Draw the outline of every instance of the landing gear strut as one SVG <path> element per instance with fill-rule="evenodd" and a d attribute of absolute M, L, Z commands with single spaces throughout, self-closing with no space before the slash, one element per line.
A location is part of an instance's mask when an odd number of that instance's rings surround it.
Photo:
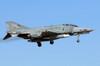
<path fill-rule="evenodd" d="M 50 40 L 50 44 L 54 44 L 54 41 L 52 40 Z"/>
<path fill-rule="evenodd" d="M 80 41 L 79 39 L 80 35 L 78 33 L 77 38 L 77 43 L 81 42 Z"/>
<path fill-rule="evenodd" d="M 42 46 L 41 42 L 37 42 L 39 48 L 40 47 Z"/>

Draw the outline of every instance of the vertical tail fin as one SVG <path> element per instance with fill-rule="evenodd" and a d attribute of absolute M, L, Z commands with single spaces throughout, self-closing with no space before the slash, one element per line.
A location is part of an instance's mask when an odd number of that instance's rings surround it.
<path fill-rule="evenodd" d="M 22 25 L 18 24 L 14 22 L 8 21 L 10 22 L 6 22 L 7 26 L 7 31 L 9 31 L 7 32 L 12 31 L 16 29 L 27 29 L 29 28 Z"/>
<path fill-rule="evenodd" d="M 6 22 L 7 26 L 7 33 L 8 31 L 7 35 L 2 39 L 5 40 L 13 36 L 11 33 L 8 32 L 18 29 L 29 29 L 29 28 L 22 25 L 18 24 L 14 22 L 8 21 L 10 22 Z"/>

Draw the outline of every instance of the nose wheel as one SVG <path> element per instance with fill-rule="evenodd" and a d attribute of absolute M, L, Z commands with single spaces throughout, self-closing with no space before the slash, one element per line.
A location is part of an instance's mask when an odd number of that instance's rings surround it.
<path fill-rule="evenodd" d="M 81 42 L 80 41 L 79 39 L 80 35 L 77 35 L 77 43 Z"/>
<path fill-rule="evenodd" d="M 77 43 L 81 42 L 79 41 L 81 40 L 77 40 Z"/>

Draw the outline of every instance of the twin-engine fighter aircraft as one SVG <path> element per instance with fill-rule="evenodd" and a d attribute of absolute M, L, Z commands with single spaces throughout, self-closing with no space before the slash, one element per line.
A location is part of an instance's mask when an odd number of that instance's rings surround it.
<path fill-rule="evenodd" d="M 69 24 L 65 24 L 53 26 L 49 26 L 37 28 L 29 28 L 18 24 L 14 22 L 6 22 L 7 26 L 7 35 L 2 39 L 5 40 L 11 37 L 18 37 L 26 39 L 29 39 L 28 42 L 37 42 L 38 46 L 41 47 L 42 46 L 41 42 L 46 41 L 50 41 L 50 44 L 53 44 L 54 42 L 54 40 L 62 38 L 64 38 L 72 36 L 77 35 L 78 39 L 77 42 L 80 42 L 79 38 L 80 34 L 86 34 L 92 32 L 90 31 L 94 31 L 92 29 L 88 28 L 79 27 L 75 25 Z"/>

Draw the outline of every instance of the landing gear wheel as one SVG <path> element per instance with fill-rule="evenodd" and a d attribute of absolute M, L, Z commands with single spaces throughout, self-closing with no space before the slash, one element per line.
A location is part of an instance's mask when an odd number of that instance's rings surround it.
<path fill-rule="evenodd" d="M 79 41 L 81 40 L 77 40 L 77 43 L 81 42 Z"/>
<path fill-rule="evenodd" d="M 39 48 L 40 47 L 42 46 L 41 42 L 37 42 Z"/>
<path fill-rule="evenodd" d="M 50 40 L 50 44 L 54 44 L 54 41 L 52 40 Z"/>

